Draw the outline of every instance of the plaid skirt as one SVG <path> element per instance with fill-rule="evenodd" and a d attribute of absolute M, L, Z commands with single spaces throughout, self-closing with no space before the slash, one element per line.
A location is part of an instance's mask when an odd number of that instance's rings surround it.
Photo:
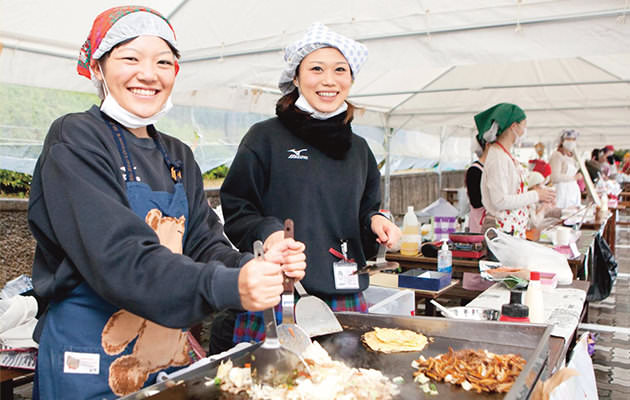
<path fill-rule="evenodd" d="M 265 336 L 265 332 L 263 316 L 263 312 L 245 312 L 237 315 L 234 327 L 233 338 L 234 345 L 241 342 L 256 342 L 264 340 Z M 368 307 L 362 292 L 349 295 L 330 296 L 322 299 L 330 306 L 333 311 L 352 311 L 356 312 L 367 313 Z M 281 325 L 282 321 L 281 307 L 279 303 L 274 309 L 277 323 Z M 299 297 L 296 294 L 296 304 Z"/>

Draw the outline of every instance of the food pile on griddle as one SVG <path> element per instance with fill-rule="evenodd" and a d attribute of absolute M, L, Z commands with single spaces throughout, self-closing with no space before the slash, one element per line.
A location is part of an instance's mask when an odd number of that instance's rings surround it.
<path fill-rule="evenodd" d="M 449 352 L 427 359 L 422 356 L 411 364 L 418 370 L 414 374 L 415 380 L 422 384 L 426 384 L 430 378 L 436 380 L 460 385 L 465 390 L 474 390 L 478 392 L 496 392 L 503 393 L 508 392 L 527 362 L 520 355 L 510 354 L 496 354 L 483 350 L 476 350 L 466 349 L 455 351 L 449 347 Z"/>
<path fill-rule="evenodd" d="M 233 394 L 239 398 L 262 399 L 282 399 L 291 400 L 295 399 L 332 400 L 338 399 L 351 400 L 391 399 L 398 394 L 398 388 L 393 382 L 379 371 L 374 369 L 352 368 L 341 362 L 332 360 L 326 351 L 316 341 L 303 353 L 303 358 L 309 364 L 310 374 L 298 368 L 290 379 L 285 383 L 273 387 L 267 384 L 255 384 L 252 379 L 251 370 L 248 366 L 241 368 L 233 366 L 231 360 L 221 364 L 217 371 L 217 376 L 207 384 L 218 384 L 224 393 Z"/>

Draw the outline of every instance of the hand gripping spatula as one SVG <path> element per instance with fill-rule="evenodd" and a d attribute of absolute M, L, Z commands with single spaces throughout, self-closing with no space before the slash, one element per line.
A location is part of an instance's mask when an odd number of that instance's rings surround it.
<path fill-rule="evenodd" d="M 278 339 L 274 309 L 270 308 L 263 311 L 266 336 L 264 342 L 250 354 L 251 360 L 251 368 L 254 381 L 258 383 L 267 383 L 273 385 L 284 383 L 293 375 L 298 365 L 302 363 L 308 371 L 308 366 L 299 355 L 281 345 Z M 263 260 L 263 243 L 257 240 L 254 244 L 254 253 L 257 259 Z"/>
<path fill-rule="evenodd" d="M 284 287 L 284 291 L 281 298 L 282 314 L 282 323 L 277 327 L 278 337 L 281 345 L 301 355 L 312 343 L 309 336 L 305 330 L 299 326 L 295 324 L 294 311 L 294 279 L 285 275 L 283 283 Z M 284 226 L 284 238 L 294 238 L 294 227 L 292 219 L 286 219 Z"/>

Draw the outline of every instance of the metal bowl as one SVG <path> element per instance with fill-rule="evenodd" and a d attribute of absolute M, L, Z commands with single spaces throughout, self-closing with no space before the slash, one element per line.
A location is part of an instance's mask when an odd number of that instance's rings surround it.
<path fill-rule="evenodd" d="M 449 315 L 444 314 L 444 312 L 440 311 L 445 317 L 455 319 L 475 320 L 479 321 L 482 320 L 495 321 L 499 319 L 500 313 L 498 310 L 481 308 L 469 307 L 453 307 L 448 309 L 450 311 Z"/>

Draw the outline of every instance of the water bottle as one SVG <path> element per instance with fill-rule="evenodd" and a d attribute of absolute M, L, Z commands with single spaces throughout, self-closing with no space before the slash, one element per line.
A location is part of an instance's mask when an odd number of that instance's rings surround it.
<path fill-rule="evenodd" d="M 448 247 L 447 241 L 443 241 L 442 246 L 438 253 L 438 272 L 442 272 L 452 274 L 452 253 Z"/>

